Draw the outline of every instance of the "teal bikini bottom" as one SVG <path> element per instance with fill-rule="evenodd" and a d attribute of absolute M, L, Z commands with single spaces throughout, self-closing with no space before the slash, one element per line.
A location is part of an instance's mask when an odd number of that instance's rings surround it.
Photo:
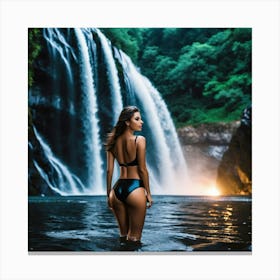
<path fill-rule="evenodd" d="M 140 188 L 144 188 L 143 181 L 139 179 L 118 179 L 113 188 L 116 196 L 120 201 L 125 202 L 129 194 L 135 190 L 136 189 L 142 187 Z"/>

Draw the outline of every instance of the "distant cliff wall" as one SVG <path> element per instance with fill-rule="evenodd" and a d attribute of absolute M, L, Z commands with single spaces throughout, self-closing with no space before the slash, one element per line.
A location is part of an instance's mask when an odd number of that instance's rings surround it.
<path fill-rule="evenodd" d="M 251 131 L 250 120 L 245 118 L 243 113 L 242 120 L 228 123 L 222 123 L 204 124 L 197 126 L 187 126 L 177 130 L 178 135 L 183 148 L 184 155 L 188 163 L 189 176 L 201 184 L 216 183 L 222 194 L 251 194 Z"/>

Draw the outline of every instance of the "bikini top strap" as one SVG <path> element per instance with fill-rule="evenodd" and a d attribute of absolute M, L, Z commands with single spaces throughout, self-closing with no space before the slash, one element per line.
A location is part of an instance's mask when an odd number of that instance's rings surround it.
<path fill-rule="evenodd" d="M 136 141 L 138 136 L 136 136 L 135 141 L 135 145 L 136 143 Z"/>

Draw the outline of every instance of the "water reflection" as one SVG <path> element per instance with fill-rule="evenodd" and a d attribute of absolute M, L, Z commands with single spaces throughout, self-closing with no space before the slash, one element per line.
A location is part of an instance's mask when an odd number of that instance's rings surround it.
<path fill-rule="evenodd" d="M 141 251 L 161 252 L 166 251 L 190 251 L 201 250 L 206 251 L 251 250 L 251 202 L 245 201 L 215 201 L 186 197 L 156 196 L 154 205 L 147 213 L 143 234 Z M 108 209 L 105 197 L 90 197 L 86 198 L 57 199 L 35 200 L 29 202 L 29 251 L 63 251 L 67 250 L 74 251 L 122 251 L 128 249 L 119 246 L 118 237 L 118 227 L 112 212 Z"/>

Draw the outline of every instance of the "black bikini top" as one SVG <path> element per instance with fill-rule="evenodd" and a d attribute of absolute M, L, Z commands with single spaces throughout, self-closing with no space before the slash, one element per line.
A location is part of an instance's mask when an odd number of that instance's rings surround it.
<path fill-rule="evenodd" d="M 137 166 L 138 164 L 137 152 L 136 151 L 136 156 L 134 160 L 128 163 L 119 163 L 119 165 L 124 167 L 133 166 Z M 135 144 L 136 146 L 136 141 L 138 136 L 136 136 L 135 140 Z"/>

